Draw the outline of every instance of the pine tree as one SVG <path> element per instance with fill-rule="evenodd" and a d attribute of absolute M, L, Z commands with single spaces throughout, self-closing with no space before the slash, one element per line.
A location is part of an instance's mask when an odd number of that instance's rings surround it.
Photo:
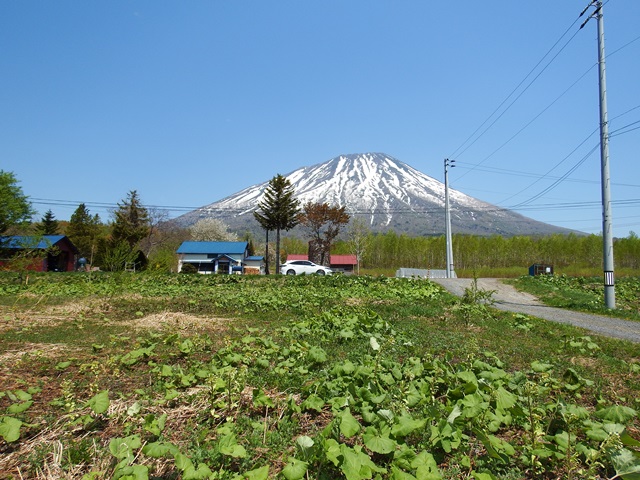
<path fill-rule="evenodd" d="M 114 244 L 124 240 L 132 249 L 137 245 L 139 241 L 146 237 L 150 231 L 150 223 L 148 211 L 141 203 L 137 191 L 133 190 L 128 193 L 127 197 L 122 203 L 118 203 L 118 209 L 113 212 L 114 217 L 114 221 L 112 229 L 112 238 Z"/>
<path fill-rule="evenodd" d="M 278 174 L 270 180 L 263 197 L 254 216 L 261 226 L 266 231 L 268 244 L 268 231 L 276 231 L 276 274 L 280 273 L 280 235 L 282 230 L 287 231 L 295 227 L 299 222 L 300 209 L 298 200 L 294 198 L 294 189 L 289 180 L 283 176 Z"/>
<path fill-rule="evenodd" d="M 55 218 L 53 212 L 49 209 L 44 215 L 41 220 L 40 224 L 38 227 L 38 232 L 42 235 L 58 235 L 59 222 Z"/>

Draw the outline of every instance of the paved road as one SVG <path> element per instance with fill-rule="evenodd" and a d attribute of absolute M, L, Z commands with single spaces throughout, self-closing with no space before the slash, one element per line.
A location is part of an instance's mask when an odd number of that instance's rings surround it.
<path fill-rule="evenodd" d="M 640 343 L 640 322 L 629 321 L 600 315 L 595 315 L 546 306 L 529 293 L 520 292 L 513 287 L 503 283 L 500 279 L 488 278 L 478 279 L 478 288 L 484 290 L 495 290 L 493 298 L 496 302 L 493 307 L 502 310 L 525 314 L 548 320 L 577 326 L 601 335 Z M 455 279 L 435 278 L 431 280 L 441 285 L 453 294 L 462 297 L 466 288 L 471 287 L 472 279 L 465 278 Z"/>

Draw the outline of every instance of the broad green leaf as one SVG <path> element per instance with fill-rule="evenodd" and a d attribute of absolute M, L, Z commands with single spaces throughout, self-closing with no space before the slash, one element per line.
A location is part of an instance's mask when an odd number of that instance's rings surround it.
<path fill-rule="evenodd" d="M 138 414 L 141 410 L 141 406 L 139 402 L 136 402 L 130 406 L 127 410 L 127 415 L 130 416 L 134 416 Z"/>
<path fill-rule="evenodd" d="M 133 450 L 140 448 L 142 444 L 141 439 L 139 435 L 132 435 L 127 437 L 121 438 L 114 438 L 110 441 L 109 445 L 109 449 L 112 455 L 119 459 L 124 459 L 132 455 Z"/>
<path fill-rule="evenodd" d="M 377 413 L 380 417 L 390 422 L 392 422 L 393 421 L 395 417 L 392 411 L 387 409 L 379 409 Z"/>
<path fill-rule="evenodd" d="M 325 402 L 322 398 L 315 394 L 311 394 L 302 404 L 303 409 L 308 410 L 314 410 L 320 412 L 324 406 Z"/>
<path fill-rule="evenodd" d="M 380 350 L 380 346 L 376 338 L 374 337 L 370 337 L 370 345 L 373 350 L 376 351 Z"/>
<path fill-rule="evenodd" d="M 175 454 L 174 453 L 175 463 L 176 466 L 179 470 L 184 471 L 189 468 L 193 469 L 193 464 L 190 458 L 183 454 L 179 452 Z"/>
<path fill-rule="evenodd" d="M 325 351 L 320 347 L 314 346 L 309 349 L 308 356 L 309 361 L 313 362 L 318 364 L 327 362 L 327 355 Z"/>
<path fill-rule="evenodd" d="M 464 370 L 456 373 L 456 377 L 457 377 L 465 383 L 473 384 L 477 386 L 478 382 L 477 378 L 474 372 L 470 370 Z"/>
<path fill-rule="evenodd" d="M 625 429 L 620 435 L 620 439 L 623 445 L 637 448 L 640 447 L 640 441 L 630 436 L 627 430 Z"/>
<path fill-rule="evenodd" d="M 447 422 L 451 424 L 453 424 L 458 417 L 462 414 L 462 410 L 460 409 L 459 405 L 456 404 L 447 418 Z"/>
<path fill-rule="evenodd" d="M 65 362 L 60 362 L 55 366 L 56 370 L 63 370 L 67 368 L 71 365 L 72 362 L 68 361 L 63 361 Z"/>
<path fill-rule="evenodd" d="M 308 463 L 297 459 L 293 457 L 289 457 L 288 463 L 283 469 L 281 473 L 288 480 L 299 480 L 305 477 L 305 475 L 308 469 Z"/>
<path fill-rule="evenodd" d="M 148 467 L 144 465 L 130 465 L 116 470 L 113 477 L 114 479 L 123 480 L 148 480 Z"/>
<path fill-rule="evenodd" d="M 145 417 L 144 429 L 157 437 L 161 434 L 164 429 L 167 417 L 166 413 L 156 418 L 154 414 L 150 414 Z"/>
<path fill-rule="evenodd" d="M 622 477 L 625 480 L 636 480 L 640 479 L 640 454 L 626 449 L 621 449 L 611 454 L 611 460 L 618 476 Z"/>
<path fill-rule="evenodd" d="M 348 438 L 352 437 L 360 430 L 361 426 L 355 417 L 351 413 L 349 408 L 347 408 L 339 415 L 340 421 L 340 430 L 343 435 Z"/>
<path fill-rule="evenodd" d="M 315 443 L 313 439 L 308 436 L 304 435 L 302 436 L 301 436 L 296 439 L 296 443 L 300 446 L 301 449 L 305 450 L 309 449 L 313 447 Z"/>
<path fill-rule="evenodd" d="M 543 373 L 551 371 L 554 367 L 552 364 L 547 363 L 540 361 L 535 361 L 531 363 L 531 367 L 534 372 L 539 373 Z"/>
<path fill-rule="evenodd" d="M 32 399 L 18 404 L 14 404 L 10 405 L 8 409 L 7 408 L 8 413 L 21 413 L 27 410 L 33 403 Z"/>
<path fill-rule="evenodd" d="M 399 468 L 394 465 L 392 465 L 391 470 L 391 474 L 390 479 L 393 480 L 417 480 L 415 476 L 414 476 L 409 473 L 405 472 Z"/>
<path fill-rule="evenodd" d="M 335 439 L 331 438 L 325 440 L 323 447 L 325 454 L 328 460 L 330 460 L 335 466 L 339 466 L 340 460 L 341 451 L 340 444 Z"/>
<path fill-rule="evenodd" d="M 224 436 L 219 443 L 219 451 L 224 455 L 230 456 L 236 458 L 245 458 L 247 454 L 246 449 L 242 446 L 237 443 L 237 440 L 234 434 Z M 219 429 L 220 432 L 223 429 Z"/>
<path fill-rule="evenodd" d="M 489 473 L 483 473 L 473 472 L 472 475 L 474 480 L 494 480 L 497 478 L 496 477 Z"/>
<path fill-rule="evenodd" d="M 274 403 L 272 399 L 265 394 L 263 390 L 259 388 L 255 388 L 252 395 L 253 397 L 253 402 L 254 406 L 259 407 L 263 407 L 265 406 L 270 407 L 274 407 Z"/>
<path fill-rule="evenodd" d="M 213 473 L 207 465 L 203 463 L 200 463 L 197 469 L 192 466 L 187 468 L 183 471 L 182 480 L 197 480 L 208 479 L 212 477 Z"/>
<path fill-rule="evenodd" d="M 464 407 L 462 413 L 465 418 L 474 418 L 480 415 L 484 412 L 488 410 L 489 406 L 489 402 L 485 401 L 483 397 L 479 393 L 475 393 L 470 395 L 466 395 L 459 403 Z"/>
<path fill-rule="evenodd" d="M 23 390 L 18 390 L 13 392 L 17 400 L 24 402 L 32 400 L 32 396 L 30 393 L 26 392 Z"/>
<path fill-rule="evenodd" d="M 105 390 L 100 392 L 93 397 L 87 401 L 87 406 L 89 406 L 95 414 L 101 414 L 107 411 L 110 404 L 107 390 Z"/>
<path fill-rule="evenodd" d="M 416 480 L 441 480 L 442 478 L 438 468 L 437 462 L 431 453 L 422 450 L 411 463 L 411 467 L 416 469 Z"/>
<path fill-rule="evenodd" d="M 397 442 L 391 439 L 387 436 L 383 436 L 376 434 L 370 434 L 364 433 L 363 439 L 365 446 L 370 450 L 375 453 L 384 454 L 388 454 L 394 451 L 396 447 Z"/>
<path fill-rule="evenodd" d="M 368 455 L 362 452 L 359 446 L 355 446 L 351 448 L 344 444 L 340 444 L 340 449 L 343 459 L 343 461 L 340 467 L 347 480 L 360 480 L 372 478 L 374 472 L 385 472 L 385 469 L 379 468 L 371 460 Z"/>
<path fill-rule="evenodd" d="M 636 417 L 637 413 L 635 410 L 629 407 L 618 405 L 607 407 L 596 411 L 594 415 L 598 418 L 615 423 L 627 424 L 631 419 Z"/>
<path fill-rule="evenodd" d="M 424 427 L 427 419 L 415 419 L 408 414 L 404 414 L 399 418 L 397 423 L 392 427 L 391 433 L 396 437 L 404 437 L 416 430 Z"/>
<path fill-rule="evenodd" d="M 344 329 L 339 332 L 339 336 L 344 339 L 350 339 L 354 337 L 355 335 L 353 331 L 349 329 Z"/>
<path fill-rule="evenodd" d="M 269 465 L 264 466 L 244 473 L 242 477 L 248 480 L 267 480 L 269 477 Z"/>
<path fill-rule="evenodd" d="M 517 396 L 509 392 L 501 386 L 497 389 L 496 394 L 496 408 L 504 412 L 505 411 L 511 408 L 515 405 L 517 401 Z"/>
<path fill-rule="evenodd" d="M 416 388 L 413 383 L 410 385 L 406 395 L 406 403 L 408 407 L 413 407 L 419 403 L 425 396 L 419 392 Z"/>
<path fill-rule="evenodd" d="M 19 439 L 20 435 L 20 429 L 22 425 L 22 421 L 19 420 L 12 417 L 4 416 L 0 418 L 0 436 L 2 436 L 7 443 L 13 442 Z"/>
<path fill-rule="evenodd" d="M 163 442 L 153 442 L 147 444 L 143 447 L 142 452 L 146 455 L 153 458 L 160 458 L 168 454 L 174 455 L 180 452 L 174 444 Z"/>

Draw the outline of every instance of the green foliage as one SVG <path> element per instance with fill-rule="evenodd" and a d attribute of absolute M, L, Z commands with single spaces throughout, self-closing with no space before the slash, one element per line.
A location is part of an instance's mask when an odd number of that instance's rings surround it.
<path fill-rule="evenodd" d="M 180 273 L 185 274 L 197 274 L 198 272 L 197 266 L 196 268 L 194 264 L 186 263 L 182 265 L 182 267 Z"/>
<path fill-rule="evenodd" d="M 455 268 L 459 275 L 463 272 L 476 272 L 483 276 L 517 277 L 526 273 L 529 266 L 535 263 L 553 264 L 556 272 L 576 272 L 582 268 L 588 271 L 601 271 L 602 259 L 602 237 L 598 235 L 555 235 L 540 237 L 517 236 L 507 238 L 500 236 L 485 237 L 466 235 L 454 235 L 452 240 Z M 390 231 L 385 233 L 374 234 L 370 233 L 366 236 L 366 248 L 361 254 L 362 268 L 388 269 L 395 271 L 398 267 L 444 269 L 446 257 L 444 236 L 415 237 Z M 614 251 L 617 269 L 640 269 L 640 238 L 632 233 L 629 237 L 616 239 L 614 243 Z M 338 241 L 331 253 L 353 253 L 353 247 L 349 246 L 347 241 Z M 492 273 L 498 269 L 497 275 Z"/>
<path fill-rule="evenodd" d="M 100 238 L 101 222 L 98 213 L 92 216 L 84 203 L 81 203 L 71 215 L 69 223 L 66 228 L 66 233 L 69 238 L 78 249 L 80 257 L 84 257 L 91 262 L 97 252 L 98 240 Z"/>
<path fill-rule="evenodd" d="M 7 233 L 10 228 L 26 224 L 35 212 L 26 195 L 22 191 L 15 176 L 12 172 L 6 172 L 0 169 L 0 235 Z"/>
<path fill-rule="evenodd" d="M 290 181 L 284 176 L 277 174 L 269 182 L 264 194 L 264 197 L 258 205 L 258 209 L 254 213 L 255 218 L 263 229 L 267 231 L 276 231 L 276 273 L 279 273 L 280 257 L 280 235 L 281 231 L 287 231 L 295 227 L 299 222 L 299 212 L 300 214 L 299 202 L 294 196 L 295 193 Z"/>
<path fill-rule="evenodd" d="M 114 212 L 114 220 L 112 228 L 112 238 L 114 244 L 125 242 L 133 249 L 138 243 L 150 233 L 150 222 L 148 210 L 142 204 L 137 192 L 134 190 L 128 193 L 126 198 L 120 203 L 118 203 L 118 207 Z"/>
<path fill-rule="evenodd" d="M 601 377 L 576 362 L 561 359 L 603 361 L 620 351 L 572 329 L 552 355 L 545 347 L 554 337 L 534 319 L 501 316 L 490 309 L 490 294 L 471 288 L 466 303 L 477 308 L 471 342 L 458 335 L 470 329 L 454 327 L 464 318 L 458 303 L 429 281 L 364 277 L 281 277 L 269 278 L 175 275 L 75 275 L 56 277 L 35 276 L 29 284 L 16 286 L 0 275 L 0 292 L 13 296 L 83 299 L 108 298 L 109 323 L 100 316 L 95 324 L 115 332 L 108 339 L 75 344 L 72 357 L 21 359 L 22 373 L 37 365 L 47 380 L 47 391 L 56 390 L 57 401 L 32 403 L 42 391 L 13 388 L 0 394 L 0 435 L 17 450 L 43 426 L 41 409 L 49 405 L 47 428 L 60 430 L 59 440 L 78 462 L 89 452 L 78 444 L 78 438 L 95 440 L 92 462 L 80 467 L 86 478 L 212 478 L 216 479 L 313 478 L 381 479 L 502 478 L 633 478 L 640 470 L 637 405 L 629 397 L 604 398 Z M 179 327 L 136 332 L 127 324 L 149 312 L 203 313 L 201 321 L 212 329 Z M 519 367 L 505 360 L 511 350 L 520 350 L 533 340 L 540 358 L 527 358 Z M 497 354 L 481 345 L 492 337 L 491 327 L 500 331 L 505 348 Z M 616 379 L 615 387 L 639 381 L 627 364 L 624 378 Z M 30 339 L 25 333 L 9 331 L 11 338 Z M 219 328 L 221 315 L 228 324 L 226 331 Z"/>
<path fill-rule="evenodd" d="M 605 307 L 604 298 L 604 290 L 602 278 L 571 277 L 566 275 L 543 275 L 539 276 L 521 276 L 514 282 L 517 287 L 533 294 L 550 306 L 573 309 L 587 312 L 611 314 L 610 310 Z M 616 280 L 616 315 L 640 320 L 640 279 L 636 277 L 624 277 Z"/>
<path fill-rule="evenodd" d="M 59 222 L 55 218 L 53 212 L 49 209 L 42 218 L 40 223 L 37 228 L 40 235 L 59 235 Z"/>

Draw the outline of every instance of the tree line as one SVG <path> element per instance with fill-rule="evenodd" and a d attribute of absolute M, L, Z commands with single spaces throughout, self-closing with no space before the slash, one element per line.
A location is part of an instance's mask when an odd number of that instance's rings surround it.
<path fill-rule="evenodd" d="M 265 239 L 257 240 L 249 233 L 239 235 L 230 231 L 224 223 L 215 219 L 204 219 L 188 228 L 180 228 L 168 221 L 168 212 L 146 208 L 136 190 L 130 191 L 104 221 L 96 214 L 92 214 L 83 202 L 73 213 L 69 221 L 58 221 L 49 209 L 39 221 L 32 221 L 35 212 L 12 173 L 0 171 L 0 236 L 15 235 L 67 235 L 90 265 L 96 265 L 105 270 L 121 270 L 130 265 L 138 269 L 168 272 L 175 271 L 177 264 L 176 250 L 183 241 L 229 241 L 244 240 L 249 243 L 250 254 L 262 255 L 276 265 L 275 273 L 288 254 L 309 254 L 312 261 L 327 264 L 330 254 L 354 254 L 358 260 L 358 268 L 373 269 L 420 268 L 445 269 L 445 236 L 416 237 L 389 231 L 385 233 L 372 233 L 365 222 L 358 218 L 350 218 L 343 207 L 331 206 L 325 203 L 308 203 L 301 205 L 296 199 L 290 182 L 280 174 L 273 177 L 255 215 L 255 219 L 265 231 Z M 453 235 L 454 268 L 461 270 L 490 268 L 526 267 L 537 262 L 561 267 L 570 266 L 600 268 L 602 261 L 602 237 L 598 235 L 558 235 L 540 237 L 520 236 L 516 237 Z M 640 269 L 640 238 L 632 231 L 627 238 L 615 239 L 614 250 L 616 268 Z M 290 236 L 280 238 L 281 231 L 288 231 L 298 225 L 304 226 L 305 238 Z M 275 249 L 268 237 L 271 231 L 276 231 Z"/>
<path fill-rule="evenodd" d="M 603 241 L 601 235 L 556 234 L 542 237 L 523 236 L 505 237 L 496 235 L 487 237 L 466 235 L 453 235 L 452 242 L 455 269 L 468 270 L 491 268 L 527 267 L 533 264 L 548 264 L 560 267 L 572 266 L 590 268 L 601 268 L 603 255 Z M 380 234 L 368 233 L 365 238 L 367 246 L 360 258 L 362 268 L 403 268 L 446 269 L 446 245 L 444 236 L 422 237 L 414 237 L 390 231 Z M 633 269 L 640 269 L 640 238 L 632 231 L 628 237 L 616 239 L 614 245 L 615 267 Z M 335 253 L 353 253 L 353 240 L 346 239 L 335 244 Z"/>

